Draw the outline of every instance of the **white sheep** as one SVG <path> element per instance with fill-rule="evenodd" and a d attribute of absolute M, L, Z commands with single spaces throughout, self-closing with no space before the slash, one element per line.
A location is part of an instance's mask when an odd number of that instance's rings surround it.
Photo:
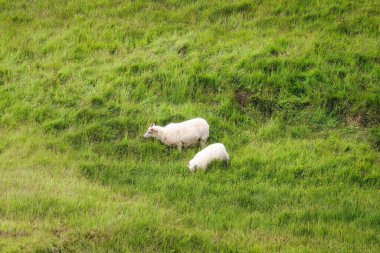
<path fill-rule="evenodd" d="M 206 120 L 199 118 L 195 118 L 193 119 L 178 123 L 171 123 L 163 127 L 152 124 L 144 135 L 145 138 L 153 137 L 160 140 L 164 144 L 168 147 L 168 153 L 171 146 L 175 146 L 181 151 L 182 147 L 189 147 L 197 145 L 203 146 L 207 140 L 209 135 L 209 126 Z"/>
<path fill-rule="evenodd" d="M 202 150 L 197 153 L 189 163 L 188 167 L 191 172 L 194 173 L 196 169 L 201 169 L 205 171 L 208 165 L 214 161 L 224 161 L 224 164 L 226 168 L 228 165 L 229 160 L 229 156 L 224 145 L 220 143 L 216 143 L 208 146 Z"/>

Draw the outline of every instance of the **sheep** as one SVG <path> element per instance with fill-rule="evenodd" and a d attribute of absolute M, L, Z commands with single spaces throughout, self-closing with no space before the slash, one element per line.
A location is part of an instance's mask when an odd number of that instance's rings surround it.
<path fill-rule="evenodd" d="M 216 161 L 224 161 L 224 166 L 227 167 L 228 165 L 229 160 L 229 156 L 224 145 L 220 143 L 216 143 L 208 146 L 196 154 L 193 158 L 189 163 L 188 167 L 190 171 L 190 172 L 194 173 L 196 169 L 201 169 L 205 171 L 207 167 L 211 162 Z"/>
<path fill-rule="evenodd" d="M 167 146 L 167 152 L 170 153 L 170 147 L 176 146 L 180 152 L 183 147 L 189 147 L 199 145 L 203 147 L 207 140 L 209 135 L 209 126 L 207 121 L 201 118 L 196 118 L 178 123 L 171 123 L 163 127 L 151 124 L 144 136 L 146 138 L 152 137 L 157 139 Z"/>

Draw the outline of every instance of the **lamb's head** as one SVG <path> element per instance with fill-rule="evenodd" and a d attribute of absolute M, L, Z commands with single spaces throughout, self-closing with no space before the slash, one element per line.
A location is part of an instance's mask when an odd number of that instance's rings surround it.
<path fill-rule="evenodd" d="M 197 167 L 196 163 L 192 160 L 191 160 L 188 165 L 187 167 L 189 168 L 190 172 L 194 173 L 197 168 Z"/>
<path fill-rule="evenodd" d="M 154 123 L 152 123 L 144 135 L 144 138 L 154 137 L 158 137 L 157 136 L 158 131 Z"/>

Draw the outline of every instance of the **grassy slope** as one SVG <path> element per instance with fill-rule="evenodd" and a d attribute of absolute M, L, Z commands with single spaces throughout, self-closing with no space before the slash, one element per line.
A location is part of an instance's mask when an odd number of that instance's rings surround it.
<path fill-rule="evenodd" d="M 134 251 L 178 250 L 255 251 L 371 252 L 379 250 L 380 239 L 379 154 L 380 139 L 379 30 L 380 6 L 373 1 L 318 1 L 306 4 L 302 1 L 223 2 L 219 1 L 146 1 L 128 2 L 99 0 L 95 1 L 54 1 L 0 1 L 0 251 Z M 211 142 L 224 142 L 233 157 L 230 169 L 223 172 L 216 163 L 208 172 L 190 176 L 185 166 L 194 153 L 194 149 L 165 156 L 165 148 L 157 142 L 142 140 L 141 136 L 150 122 L 164 124 L 201 115 L 211 123 Z"/>

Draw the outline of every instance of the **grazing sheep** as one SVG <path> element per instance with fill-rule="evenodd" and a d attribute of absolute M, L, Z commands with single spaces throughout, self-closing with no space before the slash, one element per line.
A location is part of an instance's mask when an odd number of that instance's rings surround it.
<path fill-rule="evenodd" d="M 145 138 L 153 137 L 160 140 L 164 144 L 168 147 L 168 153 L 171 146 L 175 146 L 181 151 L 182 147 L 189 147 L 197 145 L 203 146 L 207 140 L 209 133 L 209 126 L 206 120 L 199 118 L 195 118 L 190 120 L 178 123 L 171 123 L 163 127 L 152 124 L 144 135 Z"/>
<path fill-rule="evenodd" d="M 196 154 L 192 160 L 189 163 L 188 167 L 191 172 L 194 173 L 196 169 L 200 169 L 205 170 L 210 163 L 214 161 L 224 161 L 224 164 L 226 168 L 228 166 L 229 156 L 224 145 L 220 143 L 216 143 L 208 146 Z"/>

